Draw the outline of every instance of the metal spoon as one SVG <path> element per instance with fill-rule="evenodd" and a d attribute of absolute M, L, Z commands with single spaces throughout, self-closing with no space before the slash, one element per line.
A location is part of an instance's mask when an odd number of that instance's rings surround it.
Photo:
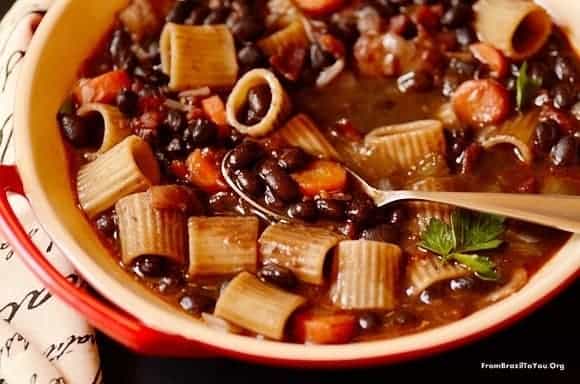
<path fill-rule="evenodd" d="M 380 190 L 371 186 L 359 175 L 349 168 L 345 168 L 362 189 L 374 202 L 379 207 L 400 201 L 417 200 L 447 204 L 471 210 L 504 216 L 556 228 L 573 233 L 580 233 L 580 196 L 558 195 L 521 194 L 495 193 L 459 192 L 439 192 Z M 273 221 L 290 223 L 299 221 L 273 211 L 260 204 L 238 187 L 231 177 L 227 164 L 227 160 L 231 154 L 231 150 L 225 156 L 222 163 L 222 173 L 228 185 L 245 201 L 253 208 Z"/>

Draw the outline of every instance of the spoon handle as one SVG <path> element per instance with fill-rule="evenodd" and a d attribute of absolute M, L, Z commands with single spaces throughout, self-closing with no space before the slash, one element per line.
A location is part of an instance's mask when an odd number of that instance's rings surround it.
<path fill-rule="evenodd" d="M 385 204 L 400 200 L 421 200 L 448 204 L 467 209 L 504 216 L 534 223 L 548 226 L 575 233 L 580 233 L 580 196 L 556 195 L 518 194 L 494 193 L 446 192 L 399 191 L 385 192 Z"/>

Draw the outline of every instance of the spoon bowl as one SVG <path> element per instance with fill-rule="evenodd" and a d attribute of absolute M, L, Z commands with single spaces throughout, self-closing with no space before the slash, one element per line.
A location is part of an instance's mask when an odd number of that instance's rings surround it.
<path fill-rule="evenodd" d="M 414 200 L 447 204 L 462 208 L 485 213 L 498 215 L 551 227 L 574 233 L 580 233 L 580 196 L 501 193 L 462 192 L 442 192 L 395 190 L 383 190 L 373 187 L 363 178 L 353 170 L 343 165 L 352 178 L 359 186 L 373 201 L 377 207 L 385 206 L 396 202 Z M 221 171 L 226 182 L 234 192 L 263 217 L 272 222 L 296 223 L 300 221 L 269 209 L 244 192 L 231 177 L 232 170 L 228 168 L 227 162 L 232 150 L 225 155 L 221 165 Z"/>

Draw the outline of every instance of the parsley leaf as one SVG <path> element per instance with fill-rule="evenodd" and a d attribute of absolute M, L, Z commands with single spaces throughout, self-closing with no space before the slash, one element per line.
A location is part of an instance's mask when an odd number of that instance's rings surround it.
<path fill-rule="evenodd" d="M 516 105 L 518 110 L 521 111 L 528 101 L 530 97 L 542 84 L 541 79 L 534 78 L 528 76 L 528 63 L 524 62 L 521 66 L 519 70 L 518 75 L 516 82 Z"/>
<path fill-rule="evenodd" d="M 500 246 L 503 242 L 500 237 L 504 230 L 504 218 L 493 215 L 473 213 L 462 210 L 455 210 L 452 215 L 450 225 L 434 217 L 430 222 L 425 231 L 421 235 L 419 246 L 440 256 L 445 260 L 453 259 L 469 268 L 483 279 L 494 280 L 498 278 L 493 261 L 489 257 L 473 254 L 473 252 L 494 249 Z"/>

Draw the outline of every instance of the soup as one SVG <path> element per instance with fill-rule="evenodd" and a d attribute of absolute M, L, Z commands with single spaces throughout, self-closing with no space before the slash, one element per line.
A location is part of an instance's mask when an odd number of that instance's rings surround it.
<path fill-rule="evenodd" d="M 435 1 L 386 0 L 354 1 L 133 0 L 82 70 L 81 77 L 57 116 L 70 155 L 79 205 L 121 268 L 169 303 L 220 331 L 296 343 L 335 344 L 396 337 L 451 323 L 515 293 L 569 239 L 567 233 L 495 216 L 461 210 L 442 204 L 409 201 L 378 208 L 349 175 L 351 169 L 377 187 L 429 191 L 477 191 L 521 193 L 580 194 L 578 59 L 543 9 L 525 0 Z M 238 189 L 286 220 L 276 220 L 253 209 L 225 182 L 228 175 Z"/>

